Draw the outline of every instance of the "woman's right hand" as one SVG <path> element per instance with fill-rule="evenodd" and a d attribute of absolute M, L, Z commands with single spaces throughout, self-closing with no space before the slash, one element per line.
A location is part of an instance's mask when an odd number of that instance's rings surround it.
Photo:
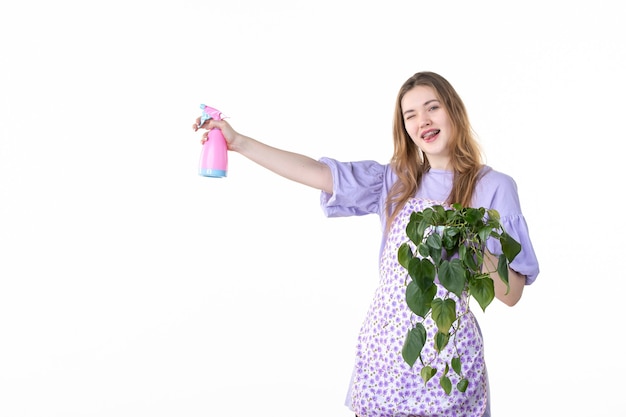
<path fill-rule="evenodd" d="M 208 139 L 208 134 L 211 129 L 216 128 L 221 130 L 223 135 L 225 139 L 229 150 L 233 150 L 233 145 L 237 137 L 239 136 L 237 132 L 231 127 L 229 123 L 224 120 L 220 120 L 210 119 L 207 120 L 200 126 L 201 118 L 202 117 L 198 117 L 192 127 L 195 132 L 201 129 L 207 130 L 202 134 L 201 140 L 201 144 L 204 144 Z"/>

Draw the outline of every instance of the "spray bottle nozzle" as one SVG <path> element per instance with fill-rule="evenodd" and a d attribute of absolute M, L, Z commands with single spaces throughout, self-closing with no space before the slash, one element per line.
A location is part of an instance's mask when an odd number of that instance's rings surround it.
<path fill-rule="evenodd" d="M 201 104 L 200 107 L 203 111 L 202 110 L 202 115 L 200 121 L 200 125 L 201 127 L 204 123 L 204 122 L 210 119 L 221 120 L 222 118 L 222 113 L 218 110 L 205 105 L 206 104 Z"/>

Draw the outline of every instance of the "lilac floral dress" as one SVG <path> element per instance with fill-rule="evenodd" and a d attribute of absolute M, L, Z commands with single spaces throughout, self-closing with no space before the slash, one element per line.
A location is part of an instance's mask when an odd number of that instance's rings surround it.
<path fill-rule="evenodd" d="M 430 170 L 425 176 L 417 196 L 408 201 L 381 242 L 379 269 L 380 280 L 358 336 L 355 365 L 346 404 L 360 417 L 398 417 L 421 416 L 485 417 L 490 415 L 487 374 L 484 357 L 483 341 L 478 324 L 472 312 L 462 315 L 455 339 L 435 358 L 434 347 L 428 341 L 421 356 L 439 371 L 425 384 L 420 376 L 421 364 L 419 360 L 410 368 L 400 354 L 409 327 L 419 321 L 426 327 L 429 341 L 437 330 L 430 316 L 425 320 L 413 314 L 406 305 L 405 296 L 407 277 L 406 270 L 397 262 L 398 247 L 407 240 L 405 229 L 411 213 L 436 204 L 443 204 L 451 189 L 453 173 L 445 171 Z M 386 229 L 384 211 L 386 195 L 395 178 L 389 166 L 370 161 L 344 163 L 328 158 L 321 158 L 333 172 L 334 187 L 333 194 L 322 193 L 321 201 L 325 214 L 330 217 L 372 214 L 380 214 L 382 227 Z M 523 249 L 510 266 L 527 277 L 527 285 L 534 281 L 539 271 L 538 264 L 519 205 L 516 186 L 511 178 L 486 166 L 476 190 L 474 206 L 498 209 L 505 230 L 521 243 Z M 447 395 L 439 385 L 439 379 L 445 366 L 453 356 L 454 348 L 461 357 L 464 376 L 470 381 L 467 390 L 462 393 L 455 388 L 459 378 L 452 370 L 447 373 L 454 389 Z M 466 295 L 460 300 L 453 296 L 457 304 L 457 314 L 469 308 Z M 501 252 L 498 241 L 492 240 L 486 247 L 498 256 Z M 438 285 L 438 297 L 443 296 L 447 291 Z"/>

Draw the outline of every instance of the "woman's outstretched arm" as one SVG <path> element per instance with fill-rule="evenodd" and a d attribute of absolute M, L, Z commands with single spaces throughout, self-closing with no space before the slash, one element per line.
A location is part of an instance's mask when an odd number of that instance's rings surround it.
<path fill-rule="evenodd" d="M 223 120 L 210 119 L 199 127 L 200 117 L 193 126 L 193 130 L 207 129 L 202 136 L 202 144 L 207 140 L 208 129 L 219 128 L 225 137 L 229 150 L 236 152 L 277 174 L 291 180 L 332 194 L 333 190 L 333 182 L 330 168 L 325 164 L 304 155 L 272 147 L 254 139 L 236 132 L 229 123 Z"/>

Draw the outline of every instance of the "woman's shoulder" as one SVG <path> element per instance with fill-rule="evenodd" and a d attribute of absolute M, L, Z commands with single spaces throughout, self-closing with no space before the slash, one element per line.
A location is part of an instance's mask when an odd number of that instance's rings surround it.
<path fill-rule="evenodd" d="M 517 187 L 516 183 L 512 176 L 485 165 L 481 171 L 481 176 L 476 186 L 476 191 L 474 197 L 474 204 L 479 207 L 487 207 L 497 209 L 502 216 L 516 215 L 520 213 L 520 205 Z"/>
<path fill-rule="evenodd" d="M 517 188 L 516 182 L 513 177 L 503 172 L 494 169 L 488 165 L 483 165 L 480 175 L 479 182 L 482 185 L 493 187 L 511 187 L 515 189 Z"/>

